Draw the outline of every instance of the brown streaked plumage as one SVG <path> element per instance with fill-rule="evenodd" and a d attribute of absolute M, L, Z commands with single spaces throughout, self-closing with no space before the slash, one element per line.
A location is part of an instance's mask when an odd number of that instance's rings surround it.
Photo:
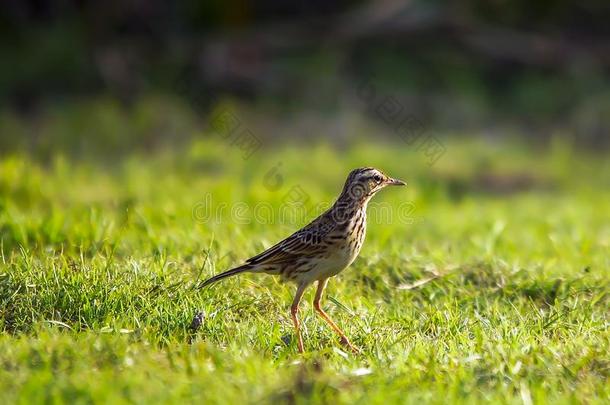
<path fill-rule="evenodd" d="M 263 273 L 281 276 L 283 280 L 296 282 L 297 290 L 291 308 L 291 314 L 296 332 L 299 352 L 303 353 L 303 343 L 300 331 L 300 323 L 297 315 L 300 299 L 308 286 L 317 280 L 317 289 L 314 300 L 314 308 L 341 338 L 342 342 L 355 351 L 359 351 L 324 311 L 320 304 L 323 292 L 329 278 L 336 275 L 349 266 L 358 255 L 365 239 L 366 227 L 366 212 L 367 204 L 375 193 L 389 185 L 406 185 L 402 181 L 390 178 L 380 171 L 370 166 L 353 170 L 349 175 L 340 196 L 331 208 L 309 224 L 282 241 L 261 253 L 249 259 L 242 265 L 219 274 L 203 282 L 200 287 L 204 287 L 227 277 L 245 272 Z"/>

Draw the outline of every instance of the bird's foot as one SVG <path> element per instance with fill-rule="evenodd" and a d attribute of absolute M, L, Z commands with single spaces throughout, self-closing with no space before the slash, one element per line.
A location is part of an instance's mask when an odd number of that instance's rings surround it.
<path fill-rule="evenodd" d="M 342 345 L 349 347 L 351 351 L 355 354 L 361 354 L 362 352 L 362 350 L 352 344 L 346 336 L 342 336 L 340 341 Z"/>

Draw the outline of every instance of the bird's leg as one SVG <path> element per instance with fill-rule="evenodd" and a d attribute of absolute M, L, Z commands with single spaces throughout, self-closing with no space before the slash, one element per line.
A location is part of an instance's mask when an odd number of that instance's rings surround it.
<path fill-rule="evenodd" d="M 317 289 L 314 300 L 314 308 L 318 313 L 332 328 L 341 338 L 341 343 L 349 347 L 353 352 L 358 353 L 361 351 L 359 349 L 351 343 L 347 337 L 343 332 L 332 320 L 328 315 L 322 308 L 320 304 L 321 298 L 329 278 L 318 280 Z"/>
<path fill-rule="evenodd" d="M 300 323 L 298 318 L 298 314 L 299 304 L 302 296 L 308 284 L 302 284 L 298 286 L 291 308 L 291 316 L 295 327 L 297 339 L 299 354 L 304 352 L 303 342 L 300 330 Z"/>

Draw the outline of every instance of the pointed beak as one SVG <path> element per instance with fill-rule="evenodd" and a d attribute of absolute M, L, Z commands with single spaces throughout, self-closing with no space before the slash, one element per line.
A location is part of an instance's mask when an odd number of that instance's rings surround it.
<path fill-rule="evenodd" d="M 403 181 L 396 179 L 390 178 L 388 181 L 388 185 L 402 186 L 406 186 L 406 183 Z"/>

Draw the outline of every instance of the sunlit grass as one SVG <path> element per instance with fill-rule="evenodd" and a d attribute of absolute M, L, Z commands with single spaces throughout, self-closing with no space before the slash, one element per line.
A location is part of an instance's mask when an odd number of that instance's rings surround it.
<path fill-rule="evenodd" d="M 354 403 L 479 401 L 524 402 L 606 402 L 610 396 L 610 336 L 608 329 L 610 266 L 610 166 L 599 158 L 574 154 L 562 142 L 541 153 L 526 152 L 520 145 L 483 144 L 479 142 L 447 143 L 447 154 L 431 168 L 419 153 L 403 145 L 358 145 L 339 152 L 323 145 L 288 148 L 266 146 L 248 159 L 226 141 L 201 141 L 184 150 L 150 155 L 138 153 L 116 163 L 69 159 L 59 156 L 44 165 L 24 155 L 8 156 L 0 164 L 0 401 L 42 402 L 51 401 L 112 402 L 122 399 L 141 402 L 287 402 L 310 399 Z M 288 311 L 293 289 L 269 277 L 246 275 L 198 292 L 197 282 L 237 263 L 292 232 L 311 218 L 312 213 L 291 220 L 277 216 L 295 186 L 306 193 L 308 208 L 320 202 L 332 203 L 350 169 L 371 164 L 409 182 L 409 188 L 385 190 L 375 201 L 391 208 L 408 201 L 415 208 L 403 219 L 396 210 L 369 225 L 364 251 L 352 267 L 330 282 L 325 307 L 364 353 L 358 357 L 345 353 L 333 334 L 305 302 L 302 308 L 306 355 L 297 355 Z M 198 335 L 191 337 L 187 328 L 196 309 L 207 315 Z M 255 206 L 265 202 L 271 213 L 262 224 L 253 217 Z M 211 219 L 196 210 L 204 202 L 214 215 Z M 413 288 L 405 288 L 433 275 L 438 278 Z M 279 177 L 269 182 L 272 168 Z"/>

